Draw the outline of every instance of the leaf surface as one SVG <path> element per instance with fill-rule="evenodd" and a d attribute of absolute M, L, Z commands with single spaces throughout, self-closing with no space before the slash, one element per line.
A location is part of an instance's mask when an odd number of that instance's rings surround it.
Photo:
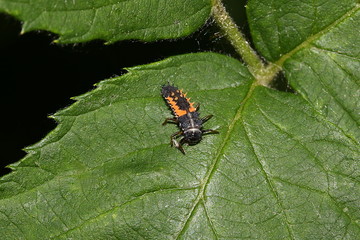
<path fill-rule="evenodd" d="M 307 44 L 316 38 L 323 35 L 335 25 L 342 21 L 359 8 L 359 0 L 345 0 L 341 1 L 333 0 L 320 0 L 316 1 L 308 0 L 303 1 L 291 0 L 250 0 L 247 7 L 247 11 L 252 37 L 258 51 L 270 61 L 275 61 L 285 54 L 289 53 L 301 44 Z"/>
<path fill-rule="evenodd" d="M 70 1 L 48 0 L 19 1 L 7 0 L 0 0 L 0 11 L 4 11 L 13 15 L 23 21 L 23 32 L 27 32 L 33 30 L 47 30 L 56 33 L 60 35 L 59 42 L 66 43 L 82 42 L 97 39 L 101 39 L 111 42 L 128 39 L 137 39 L 147 41 L 152 41 L 161 39 L 176 38 L 188 35 L 204 24 L 208 18 L 210 13 L 210 0 L 199 0 L 195 1 L 189 0 L 106 0 L 99 1 L 93 0 L 74 0 Z"/>
<path fill-rule="evenodd" d="M 17 235 L 26 239 L 57 238 L 91 238 L 118 237 L 127 239 L 150 238 L 253 238 L 262 239 L 307 238 L 314 234 L 328 239 L 337 236 L 351 239 L 359 234 L 358 218 L 359 192 L 359 145 L 340 128 L 329 122 L 301 96 L 253 86 L 253 79 L 244 66 L 229 57 L 208 53 L 173 57 L 161 62 L 129 69 L 129 73 L 121 77 L 101 82 L 96 90 L 77 98 L 77 103 L 55 115 L 60 124 L 49 136 L 36 145 L 28 148 L 29 155 L 19 163 L 12 166 L 15 172 L 2 178 L 1 191 L 0 223 L 8 240 Z M 219 129 L 220 135 L 207 135 L 197 146 L 186 146 L 187 155 L 183 155 L 177 150 L 169 147 L 169 135 L 177 130 L 175 126 L 161 126 L 162 119 L 170 117 L 170 113 L 160 95 L 160 86 L 169 81 L 188 91 L 188 95 L 196 102 L 201 102 L 203 115 L 212 113 L 216 116 L 207 123 L 206 127 Z"/>
<path fill-rule="evenodd" d="M 128 69 L 128 73 L 120 77 L 100 82 L 95 90 L 76 98 L 77 102 L 53 116 L 59 123 L 58 127 L 39 143 L 28 148 L 28 156 L 12 166 L 13 172 L 0 180 L 0 228 L 5 239 L 240 239 L 356 239 L 360 234 L 360 197 L 359 92 L 359 10 L 353 8 L 337 18 L 332 25 L 316 37 L 304 40 L 295 51 L 290 51 L 282 61 L 285 74 L 296 93 L 286 93 L 260 86 L 242 63 L 229 57 L 212 53 L 188 54 L 169 58 L 160 62 Z M 220 134 L 206 135 L 200 143 L 194 146 L 185 146 L 186 156 L 169 146 L 169 136 L 179 129 L 174 125 L 161 126 L 163 120 L 172 115 L 160 95 L 161 86 L 169 82 L 183 89 L 194 102 L 201 103 L 201 115 L 214 114 L 213 118 L 205 124 L 205 128 L 219 129 Z"/>

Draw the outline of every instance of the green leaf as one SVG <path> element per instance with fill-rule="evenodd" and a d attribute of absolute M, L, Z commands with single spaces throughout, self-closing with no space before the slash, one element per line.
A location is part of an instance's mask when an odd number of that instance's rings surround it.
<path fill-rule="evenodd" d="M 360 193 L 359 94 L 359 53 L 360 13 L 357 5 L 337 17 L 322 30 L 306 38 L 277 61 L 283 68 L 285 75 L 296 93 L 285 93 L 258 85 L 260 80 L 252 76 L 245 65 L 229 57 L 212 53 L 188 54 L 169 58 L 160 62 L 128 69 L 128 73 L 120 77 L 100 82 L 95 90 L 76 98 L 77 102 L 53 116 L 59 123 L 58 127 L 39 143 L 26 149 L 29 153 L 26 158 L 11 166 L 14 172 L 0 179 L 0 228 L 4 239 L 243 239 L 357 239 L 360 235 Z M 168 137 L 179 129 L 174 125 L 161 126 L 162 121 L 171 114 L 160 94 L 161 86 L 169 82 L 185 90 L 194 102 L 201 103 L 201 115 L 214 114 L 213 118 L 205 124 L 206 128 L 218 129 L 220 134 L 206 135 L 200 143 L 194 146 L 185 146 L 186 156 L 170 146 Z M 302 6 L 293 7 L 293 13 L 302 13 Z M 262 5 L 254 0 L 248 8 Z M 290 22 L 288 28 L 302 28 Z"/>
<path fill-rule="evenodd" d="M 55 115 L 60 124 L 58 128 L 38 144 L 29 148 L 30 154 L 18 164 L 12 166 L 14 173 L 3 177 L 1 187 L 2 194 L 0 222 L 7 240 L 20 236 L 25 239 L 54 238 L 68 238 L 79 239 L 117 237 L 125 239 L 150 238 L 160 239 L 181 237 L 186 238 L 248 238 L 269 239 L 292 238 L 304 239 L 314 235 L 328 239 L 339 235 L 350 239 L 359 234 L 358 218 L 359 192 L 359 145 L 346 135 L 341 128 L 330 123 L 300 95 L 285 93 L 252 85 L 253 79 L 245 67 L 235 60 L 221 55 L 206 53 L 173 57 L 161 62 L 129 69 L 129 73 L 121 77 L 101 82 L 96 90 L 77 98 L 77 103 Z M 220 135 L 207 135 L 199 145 L 186 147 L 187 155 L 183 155 L 177 150 L 169 147 L 169 135 L 177 130 L 175 126 L 160 126 L 163 119 L 171 115 L 160 95 L 160 86 L 168 81 L 185 89 L 195 102 L 202 102 L 202 113 L 216 115 L 205 127 L 219 128 Z"/>
<path fill-rule="evenodd" d="M 305 42 L 313 40 L 308 38 L 315 38 L 324 34 L 327 30 L 332 28 L 332 24 L 342 21 L 344 16 L 346 18 L 349 11 L 350 13 L 359 8 L 359 0 L 345 0 L 341 1 L 333 0 L 320 0 L 316 1 L 310 0 L 301 1 L 295 0 L 250 0 L 247 7 L 252 37 L 257 48 L 265 58 L 271 61 L 277 60 L 283 55 L 288 53 L 301 44 Z"/>
<path fill-rule="evenodd" d="M 0 0 L 0 11 L 4 11 L 13 15 L 24 22 L 22 31 L 25 32 L 38 29 L 51 31 L 60 35 L 59 42 L 64 43 L 70 43 L 87 41 L 95 39 L 103 39 L 109 42 L 128 39 L 138 39 L 146 41 L 152 41 L 160 39 L 176 38 L 188 35 L 203 25 L 208 18 L 210 13 L 210 0 L 185 1 L 181 0 L 107 0 L 100 1 L 88 0 L 74 0 L 68 1 L 46 0 L 22 1 Z"/>
<path fill-rule="evenodd" d="M 360 36 L 359 32 L 360 12 L 357 10 L 344 21 L 340 23 L 326 34 L 320 37 L 313 42 L 305 49 L 297 53 L 288 61 L 284 65 L 287 76 L 290 82 L 303 96 L 308 101 L 313 105 L 315 109 L 336 126 L 342 129 L 343 133 L 356 142 L 360 142 L 360 138 L 359 123 L 360 123 L 359 106 L 360 92 L 359 88 L 360 82 L 360 63 L 359 59 L 360 53 L 360 47 L 357 42 Z M 300 67 L 302 71 L 297 71 Z"/>
<path fill-rule="evenodd" d="M 59 123 L 59 127 L 38 144 L 27 149 L 30 153 L 24 160 L 12 166 L 14 172 L 4 177 L 1 185 L 0 224 L 7 239 L 17 236 L 16 231 L 24 238 L 47 238 L 59 236 L 70 238 L 97 236 L 116 235 L 128 238 L 151 237 L 160 239 L 177 235 L 190 212 L 202 182 L 213 161 L 218 148 L 226 135 L 226 130 L 236 112 L 238 101 L 244 98 L 251 84 L 249 72 L 238 61 L 221 55 L 206 53 L 174 57 L 161 62 L 129 69 L 129 73 L 121 77 L 101 82 L 95 91 L 76 98 L 78 101 L 70 107 L 57 113 L 54 117 Z M 188 90 L 189 96 L 193 96 L 194 101 L 202 103 L 203 114 L 216 113 L 215 117 L 208 123 L 206 127 L 219 127 L 222 134 L 206 136 L 201 144 L 186 149 L 186 157 L 169 145 L 169 136 L 176 130 L 175 126 L 161 126 L 162 121 L 171 114 L 160 94 L 161 86 L 168 81 Z M 113 223 L 118 226 L 109 232 L 109 228 Z M 16 218 L 27 224 L 19 226 Z"/>

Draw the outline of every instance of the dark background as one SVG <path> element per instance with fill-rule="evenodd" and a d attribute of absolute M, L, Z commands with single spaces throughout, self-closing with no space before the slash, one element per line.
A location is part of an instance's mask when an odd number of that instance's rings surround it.
<path fill-rule="evenodd" d="M 1 138 L 0 176 L 10 172 L 5 166 L 23 158 L 26 154 L 22 149 L 39 141 L 49 132 L 56 127 L 55 121 L 47 117 L 60 109 L 67 107 L 73 102 L 70 98 L 87 92 L 93 89 L 93 84 L 105 79 L 126 73 L 123 68 L 158 61 L 170 56 L 194 52 L 213 51 L 238 58 L 232 47 L 222 35 L 212 20 L 210 19 L 205 26 L 190 36 L 182 39 L 145 43 L 138 41 L 124 41 L 105 46 L 103 41 L 98 40 L 79 44 L 60 45 L 52 43 L 58 36 L 45 31 L 36 31 L 20 35 L 21 23 L 9 15 L 0 13 L 0 54 L 1 102 L 2 119 L 4 120 Z M 239 0 L 226 0 L 225 4 L 243 32 L 249 35 L 249 31 L 246 23 L 245 8 L 239 9 Z"/>

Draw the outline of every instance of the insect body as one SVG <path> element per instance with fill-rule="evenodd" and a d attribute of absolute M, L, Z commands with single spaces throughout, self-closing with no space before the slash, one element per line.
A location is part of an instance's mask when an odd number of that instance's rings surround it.
<path fill-rule="evenodd" d="M 176 123 L 179 127 L 181 131 L 174 133 L 171 137 L 171 145 L 177 148 L 184 154 L 186 153 L 182 147 L 183 143 L 187 143 L 190 145 L 194 145 L 201 141 L 203 135 L 209 133 L 218 133 L 218 131 L 210 129 L 204 130 L 202 128 L 202 124 L 209 120 L 213 115 L 209 115 L 203 118 L 199 118 L 199 105 L 195 107 L 193 103 L 190 102 L 190 98 L 186 98 L 186 94 L 184 93 L 176 87 L 169 85 L 165 85 L 162 89 L 162 95 L 167 102 L 171 109 L 175 117 L 165 119 L 163 126 L 167 123 Z M 183 135 L 183 137 L 179 142 L 175 139 Z"/>

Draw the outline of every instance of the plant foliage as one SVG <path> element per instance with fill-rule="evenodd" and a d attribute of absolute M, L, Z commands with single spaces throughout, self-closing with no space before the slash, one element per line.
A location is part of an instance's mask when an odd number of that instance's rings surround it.
<path fill-rule="evenodd" d="M 250 0 L 247 7 L 248 18 L 256 49 L 269 63 L 280 67 L 295 93 L 285 93 L 262 85 L 261 76 L 253 75 L 247 64 L 223 55 L 212 53 L 197 53 L 175 56 L 156 63 L 129 68 L 127 74 L 100 82 L 95 90 L 75 98 L 77 102 L 52 116 L 58 123 L 58 127 L 37 144 L 27 148 L 28 156 L 11 166 L 13 172 L 0 179 L 0 229 L 4 239 L 280 239 L 357 239 L 360 235 L 360 170 L 359 166 L 360 154 L 360 103 L 360 46 L 358 42 L 360 35 L 360 4 L 357 0 L 335 1 L 308 1 Z M 22 20 L 24 31 L 43 29 L 59 33 L 59 42 L 74 43 L 99 38 L 111 42 L 124 39 L 139 39 L 147 41 L 185 36 L 194 31 L 209 18 L 210 10 L 218 1 L 151 0 L 117 1 L 39 1 L 24 2 L 1 0 L 0 8 Z M 161 126 L 164 118 L 172 116 L 160 95 L 161 86 L 168 81 L 185 90 L 193 101 L 201 104 L 201 115 L 215 114 L 205 127 L 218 129 L 219 135 L 206 135 L 200 144 L 185 147 L 186 155 L 169 146 L 169 136 L 177 130 L 176 126 Z M 274 76 L 279 72 L 265 72 Z"/>

